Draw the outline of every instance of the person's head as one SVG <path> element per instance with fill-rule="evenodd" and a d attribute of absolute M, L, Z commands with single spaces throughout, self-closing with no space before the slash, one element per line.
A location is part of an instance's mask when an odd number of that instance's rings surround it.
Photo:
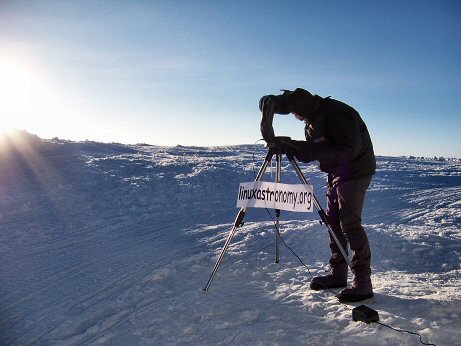
<path fill-rule="evenodd" d="M 313 111 L 313 104 L 314 98 L 312 94 L 306 90 L 301 88 L 298 88 L 293 91 L 286 91 L 281 95 L 278 96 L 278 102 L 277 113 L 282 114 L 286 114 L 293 113 L 297 119 L 305 121 L 309 119 L 312 115 Z"/>

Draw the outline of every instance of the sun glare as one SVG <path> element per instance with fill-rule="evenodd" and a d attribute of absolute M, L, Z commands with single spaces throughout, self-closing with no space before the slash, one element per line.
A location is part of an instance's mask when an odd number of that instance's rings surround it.
<path fill-rule="evenodd" d="M 19 112 L 26 112 L 30 110 L 30 101 L 31 75 L 27 68 L 18 64 L 4 59 L 0 61 L 0 112 L 1 116 L 0 125 L 0 133 L 22 124 L 17 121 L 21 118 L 17 116 Z"/>
<path fill-rule="evenodd" d="M 0 98 L 2 109 L 23 110 L 27 109 L 29 100 L 30 79 L 25 69 L 19 66 L 2 64 L 0 66 Z"/>
<path fill-rule="evenodd" d="M 15 129 L 25 130 L 42 138 L 58 137 L 68 139 L 82 137 L 81 133 L 86 134 L 87 138 L 91 136 L 97 126 L 93 123 L 93 119 L 84 116 L 89 113 L 83 102 L 79 102 L 68 85 L 58 77 L 55 72 L 39 61 L 19 55 L 3 54 L 0 58 L 0 134 Z"/>
<path fill-rule="evenodd" d="M 23 129 L 35 134 L 43 136 L 59 136 L 63 129 L 63 123 L 62 119 L 66 117 L 67 112 L 63 112 L 63 107 L 60 102 L 60 95 L 56 93 L 56 86 L 52 89 L 48 79 L 38 70 L 34 63 L 17 57 L 15 59 L 3 57 L 0 60 L 0 133 L 15 129 Z"/>

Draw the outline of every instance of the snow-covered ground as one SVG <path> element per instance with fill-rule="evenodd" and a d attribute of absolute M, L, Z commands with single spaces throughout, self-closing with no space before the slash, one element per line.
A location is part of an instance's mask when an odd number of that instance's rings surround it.
<path fill-rule="evenodd" d="M 351 309 L 361 304 L 341 305 L 331 293 L 309 291 L 310 274 L 285 246 L 281 246 L 281 263 L 274 263 L 275 247 L 274 225 L 264 209 L 249 209 L 243 227 L 238 229 L 228 253 L 208 292 L 202 291 L 238 212 L 235 206 L 239 182 L 252 181 L 267 152 L 263 146 L 239 146 L 212 148 L 106 144 L 90 142 L 46 141 L 22 132 L 17 138 L 0 139 L 0 345 L 46 344 L 169 345 L 233 344 L 238 345 L 420 345 L 418 336 L 393 331 L 383 326 L 351 321 Z M 365 304 L 379 312 L 381 321 L 394 327 L 420 332 L 423 341 L 443 345 L 461 344 L 461 162 L 455 160 L 379 157 L 377 173 L 367 196 L 364 219 L 373 251 L 373 278 L 376 296 Z M 328 251 L 326 227 L 319 224 L 317 214 L 282 212 L 281 232 L 284 239 L 309 267 L 313 276 L 327 269 Z M 324 204 L 324 175 L 313 164 L 301 166 L 320 200 Z M 282 182 L 299 182 L 286 161 L 283 161 Z M 274 180 L 268 171 L 265 180 Z"/>

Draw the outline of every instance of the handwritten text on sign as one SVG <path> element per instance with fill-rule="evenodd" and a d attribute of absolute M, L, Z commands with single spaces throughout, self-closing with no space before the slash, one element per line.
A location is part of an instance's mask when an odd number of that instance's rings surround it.
<path fill-rule="evenodd" d="M 255 182 L 240 183 L 237 202 L 237 207 L 251 207 L 276 209 L 299 212 L 313 212 L 313 189 L 312 185 L 298 184 L 288 184 L 260 181 L 253 181 Z"/>

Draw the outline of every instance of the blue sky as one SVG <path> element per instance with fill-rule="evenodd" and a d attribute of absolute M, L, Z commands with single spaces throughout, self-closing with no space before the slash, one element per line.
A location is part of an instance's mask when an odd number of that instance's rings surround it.
<path fill-rule="evenodd" d="M 58 137 L 67 139 L 167 145 L 221 145 L 254 143 L 260 138 L 258 101 L 262 95 L 277 93 L 282 89 L 301 87 L 321 96 L 331 96 L 349 104 L 358 110 L 368 125 L 378 155 L 461 156 L 461 86 L 461 1 L 129 1 L 2 1 L 0 5 L 0 73 L 9 76 L 0 82 L 3 99 L 0 109 L 3 126 L 24 128 L 45 138 Z M 277 116 L 274 123 L 275 134 L 303 139 L 303 124 L 291 116 Z"/>

